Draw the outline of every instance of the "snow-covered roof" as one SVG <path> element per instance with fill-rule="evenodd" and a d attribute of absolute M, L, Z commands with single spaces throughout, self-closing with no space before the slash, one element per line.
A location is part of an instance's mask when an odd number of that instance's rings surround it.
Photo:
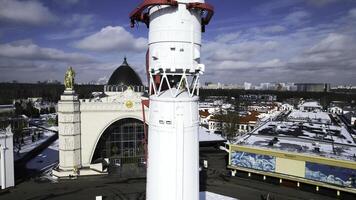
<path fill-rule="evenodd" d="M 211 132 L 207 129 L 205 127 L 199 126 L 199 141 L 201 142 L 205 142 L 220 141 L 224 141 L 227 139 L 224 139 L 221 135 L 213 133 L 214 132 Z"/>
<path fill-rule="evenodd" d="M 14 105 L 10 104 L 6 105 L 0 105 L 0 109 L 14 108 Z"/>
<path fill-rule="evenodd" d="M 310 107 L 321 108 L 320 104 L 318 102 L 314 101 L 308 101 L 310 102 L 305 102 L 299 105 L 299 107 Z"/>
<path fill-rule="evenodd" d="M 283 106 L 292 106 L 293 108 L 293 105 L 287 103 L 283 103 L 283 104 L 280 105 Z"/>
<path fill-rule="evenodd" d="M 322 123 L 330 123 L 331 120 L 328 114 L 328 113 L 320 111 L 308 112 L 306 111 L 294 110 L 288 115 L 288 119 L 292 121 L 295 120 L 301 121 L 300 120 L 307 122 L 305 121 L 310 121 Z"/>
<path fill-rule="evenodd" d="M 237 141 L 237 144 L 265 148 L 282 150 L 283 151 L 295 152 L 320 156 L 345 160 L 355 160 L 356 150 L 356 144 L 351 135 L 344 126 L 327 125 L 323 124 L 317 124 L 298 122 L 293 122 L 271 121 L 272 122 L 267 122 L 258 128 L 254 130 L 251 134 L 247 134 L 242 138 Z M 320 151 L 316 151 L 316 147 L 320 147 Z M 277 138 L 278 140 L 273 142 Z"/>

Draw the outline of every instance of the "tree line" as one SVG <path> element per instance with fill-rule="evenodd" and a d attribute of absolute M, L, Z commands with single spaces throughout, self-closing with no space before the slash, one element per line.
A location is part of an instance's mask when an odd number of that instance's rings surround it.
<path fill-rule="evenodd" d="M 257 95 L 262 94 L 268 94 L 277 96 L 277 101 L 282 102 L 292 98 L 296 98 L 311 99 L 319 100 L 322 106 L 327 106 L 333 101 L 343 101 L 348 103 L 352 105 L 352 106 L 356 106 L 356 92 L 348 92 L 336 90 L 337 91 L 323 92 L 308 92 L 286 91 L 269 91 L 253 90 L 231 89 L 200 89 L 200 99 L 203 100 L 210 96 L 225 96 L 229 98 L 234 97 L 238 102 L 240 95 L 253 94 Z"/>
<path fill-rule="evenodd" d="M 0 83 L 0 104 L 12 104 L 14 99 L 26 99 L 29 97 L 42 97 L 44 101 L 52 102 L 56 102 L 60 99 L 60 95 L 63 94 L 64 89 L 64 85 L 58 84 L 51 84 L 39 83 L 35 84 L 29 83 Z M 96 91 L 101 92 L 103 91 L 103 85 L 75 85 L 75 90 L 79 97 L 80 98 L 89 98 L 92 92 Z"/>
<path fill-rule="evenodd" d="M 315 99 L 320 100 L 322 105 L 328 105 L 332 101 L 344 101 L 356 106 L 356 92 L 349 90 L 346 91 L 342 90 L 335 90 L 328 92 L 307 92 L 285 91 L 268 91 L 252 90 L 230 89 L 200 89 L 200 99 L 203 100 L 209 96 L 222 96 L 239 98 L 240 95 L 249 94 L 269 94 L 277 96 L 277 101 L 283 102 L 285 100 L 292 98 Z M 0 104 L 12 104 L 13 99 L 25 99 L 29 97 L 42 97 L 44 101 L 56 102 L 60 99 L 60 95 L 63 94 L 64 89 L 64 85 L 60 84 L 53 84 L 39 83 L 35 84 L 29 83 L 0 83 Z M 103 85 L 75 85 L 75 90 L 79 97 L 80 98 L 90 98 L 92 92 L 103 92 Z"/>

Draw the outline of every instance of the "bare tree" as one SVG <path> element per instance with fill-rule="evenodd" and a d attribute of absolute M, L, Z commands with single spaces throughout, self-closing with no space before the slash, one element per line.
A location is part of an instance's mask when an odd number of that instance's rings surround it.
<path fill-rule="evenodd" d="M 233 140 L 236 136 L 238 132 L 239 118 L 238 112 L 234 112 L 226 111 L 228 112 L 223 112 L 222 108 L 220 106 L 220 111 L 218 115 L 215 116 L 218 121 L 220 124 L 221 125 L 217 128 L 222 132 L 222 135 L 226 137 L 229 141 Z"/>

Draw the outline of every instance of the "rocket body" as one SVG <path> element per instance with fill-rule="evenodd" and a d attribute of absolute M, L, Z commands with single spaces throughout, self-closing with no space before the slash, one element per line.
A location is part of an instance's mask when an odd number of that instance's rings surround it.
<path fill-rule="evenodd" d="M 149 123 L 148 136 L 147 175 L 146 200 L 199 200 L 199 145 L 198 128 L 199 124 L 198 107 L 199 75 L 204 72 L 204 65 L 200 63 L 201 35 L 213 14 L 213 7 L 201 0 L 146 0 L 130 14 L 132 27 L 137 22 L 144 22 L 149 28 L 149 34 L 148 41 L 149 45 L 146 60 L 146 69 L 149 76 Z"/>
<path fill-rule="evenodd" d="M 150 54 L 149 61 L 150 70 L 168 69 L 173 71 L 180 70 L 188 70 L 193 73 L 197 68 L 200 63 L 201 33 L 201 19 L 199 10 L 193 11 L 187 9 L 185 4 L 178 4 L 178 7 L 162 6 L 157 6 L 150 9 L 149 38 L 149 50 Z"/>
<path fill-rule="evenodd" d="M 199 200 L 199 152 L 198 123 L 198 97 L 190 97 L 187 92 L 183 92 L 176 98 L 171 98 L 170 91 L 165 91 L 160 97 L 151 96 L 150 101 L 149 135 L 148 138 L 148 154 L 147 183 L 146 198 L 149 200 L 162 200 L 166 199 L 179 200 L 187 199 L 192 200 Z"/>
<path fill-rule="evenodd" d="M 147 183 L 146 196 L 147 200 L 181 200 L 186 199 L 195 200 L 199 200 L 199 162 L 198 113 L 198 96 L 191 97 L 188 93 L 184 91 L 174 98 L 171 94 L 171 91 L 166 90 L 160 96 L 152 95 L 150 97 L 148 148 Z M 160 70 L 166 70 L 170 72 L 187 71 L 194 73 L 197 68 L 200 61 L 201 31 L 201 20 L 200 13 L 187 10 L 185 4 L 178 4 L 178 8 L 174 7 L 166 6 L 155 7 L 150 9 L 149 40 L 149 60 L 150 72 L 156 72 Z"/>

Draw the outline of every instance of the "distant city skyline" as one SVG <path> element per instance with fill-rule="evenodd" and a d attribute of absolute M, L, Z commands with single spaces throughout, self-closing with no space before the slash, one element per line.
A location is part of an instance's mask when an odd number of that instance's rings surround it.
<path fill-rule="evenodd" d="M 254 0 L 250 1 L 236 0 L 205 0 L 215 6 L 215 15 L 203 36 L 202 61 L 206 66 L 206 73 L 203 77 L 202 82 L 241 84 L 248 82 L 256 84 L 267 82 L 322 83 L 330 83 L 334 85 L 356 85 L 356 25 L 356 1 L 348 0 L 278 0 L 264 1 Z M 21 1 L 17 0 L 0 0 L 0 82 L 35 82 L 49 80 L 57 80 L 63 82 L 64 71 L 71 65 L 77 72 L 77 82 L 106 81 L 127 55 L 129 63 L 146 83 L 145 68 L 145 54 L 147 46 L 147 28 L 142 24 L 136 29 L 130 29 L 128 16 L 130 12 L 141 0 L 120 1 L 110 0 L 105 1 L 83 0 Z"/>

